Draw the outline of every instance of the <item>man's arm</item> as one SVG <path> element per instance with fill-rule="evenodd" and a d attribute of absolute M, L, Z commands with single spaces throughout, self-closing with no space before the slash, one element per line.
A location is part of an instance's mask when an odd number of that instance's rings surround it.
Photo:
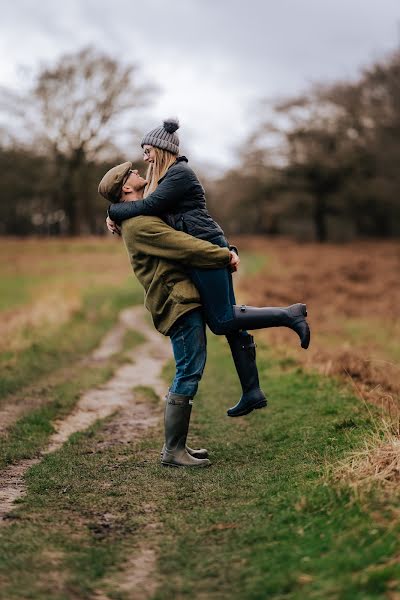
<path fill-rule="evenodd" d="M 159 218 L 141 219 L 139 228 L 137 223 L 131 228 L 129 223 L 123 226 L 123 237 L 129 252 L 129 246 L 133 245 L 136 251 L 146 254 L 185 264 L 186 266 L 209 269 L 226 267 L 230 264 L 231 256 L 229 249 L 218 246 L 185 233 L 176 230 L 169 226 Z"/>
<path fill-rule="evenodd" d="M 124 220 L 141 215 L 154 216 L 159 216 L 169 211 L 178 205 L 180 197 L 186 188 L 187 182 L 187 174 L 183 171 L 179 171 L 168 173 L 163 180 L 154 191 L 145 198 L 141 200 L 122 202 L 109 205 L 108 214 L 109 218 L 116 223 L 120 223 Z"/>

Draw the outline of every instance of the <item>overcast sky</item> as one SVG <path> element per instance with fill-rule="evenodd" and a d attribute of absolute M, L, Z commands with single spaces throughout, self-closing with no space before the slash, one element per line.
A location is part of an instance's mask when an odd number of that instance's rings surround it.
<path fill-rule="evenodd" d="M 302 91 L 313 82 L 355 77 L 360 69 L 400 45 L 400 0 L 195 0 L 153 0 L 137 2 L 133 0 L 12 0 L 3 4 L 0 25 L 0 84 L 17 86 L 19 65 L 34 67 L 40 63 L 55 61 L 60 54 L 77 50 L 90 44 L 108 52 L 127 62 L 137 62 L 142 68 L 143 76 L 160 87 L 161 92 L 143 118 L 143 130 L 157 126 L 164 116 L 177 115 L 181 122 L 180 136 L 194 159 L 200 162 L 211 160 L 222 167 L 229 164 L 237 147 L 254 125 L 257 102 L 260 98 L 281 96 Z"/>

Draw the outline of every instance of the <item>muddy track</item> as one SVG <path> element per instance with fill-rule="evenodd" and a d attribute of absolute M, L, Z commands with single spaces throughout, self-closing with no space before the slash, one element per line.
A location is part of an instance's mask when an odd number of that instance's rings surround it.
<path fill-rule="evenodd" d="M 38 458 L 24 460 L 8 467 L 1 472 L 0 492 L 0 522 L 5 521 L 8 514 L 13 508 L 15 501 L 25 493 L 24 475 L 30 467 L 40 462 L 44 456 L 59 449 L 73 433 L 85 430 L 98 420 L 103 419 L 118 411 L 126 411 L 129 416 L 129 423 L 125 423 L 131 438 L 138 437 L 148 428 L 156 424 L 159 417 L 154 415 L 151 406 L 143 403 L 135 404 L 135 387 L 142 386 L 151 387 L 161 399 L 167 388 L 161 377 L 161 372 L 165 363 L 171 356 L 171 351 L 167 340 L 154 330 L 145 320 L 145 311 L 141 306 L 122 311 L 117 325 L 105 336 L 100 345 L 87 360 L 105 360 L 120 350 L 125 330 L 129 328 L 141 333 L 145 338 L 145 343 L 125 354 L 129 362 L 123 364 L 106 384 L 86 392 L 82 396 L 73 410 L 65 419 L 54 422 L 55 431 Z M 136 410 L 129 410 L 134 406 Z"/>

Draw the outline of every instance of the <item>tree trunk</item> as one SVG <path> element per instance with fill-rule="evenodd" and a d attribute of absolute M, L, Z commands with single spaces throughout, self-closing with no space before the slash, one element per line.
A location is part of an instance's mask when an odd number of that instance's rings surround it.
<path fill-rule="evenodd" d="M 315 233 L 317 241 L 321 243 L 326 242 L 327 238 L 327 231 L 326 218 L 327 214 L 325 197 L 321 196 L 317 196 L 314 200 L 313 220 L 314 220 Z"/>
<path fill-rule="evenodd" d="M 81 207 L 82 191 L 82 187 L 84 183 L 82 180 L 81 173 L 86 162 L 85 151 L 81 148 L 77 148 L 69 160 L 66 161 L 65 177 L 63 189 L 64 205 L 64 209 L 69 223 L 68 232 L 70 236 L 79 236 L 84 228 L 84 224 L 82 221 L 84 212 Z"/>

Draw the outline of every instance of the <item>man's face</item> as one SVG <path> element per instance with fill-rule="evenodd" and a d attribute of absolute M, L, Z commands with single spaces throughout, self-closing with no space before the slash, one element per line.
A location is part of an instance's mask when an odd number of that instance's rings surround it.
<path fill-rule="evenodd" d="M 129 175 L 124 184 L 123 189 L 127 186 L 131 188 L 134 191 L 139 191 L 143 189 L 146 185 L 147 184 L 147 180 L 142 177 L 141 176 L 138 171 L 139 170 L 132 170 L 129 174 Z"/>

